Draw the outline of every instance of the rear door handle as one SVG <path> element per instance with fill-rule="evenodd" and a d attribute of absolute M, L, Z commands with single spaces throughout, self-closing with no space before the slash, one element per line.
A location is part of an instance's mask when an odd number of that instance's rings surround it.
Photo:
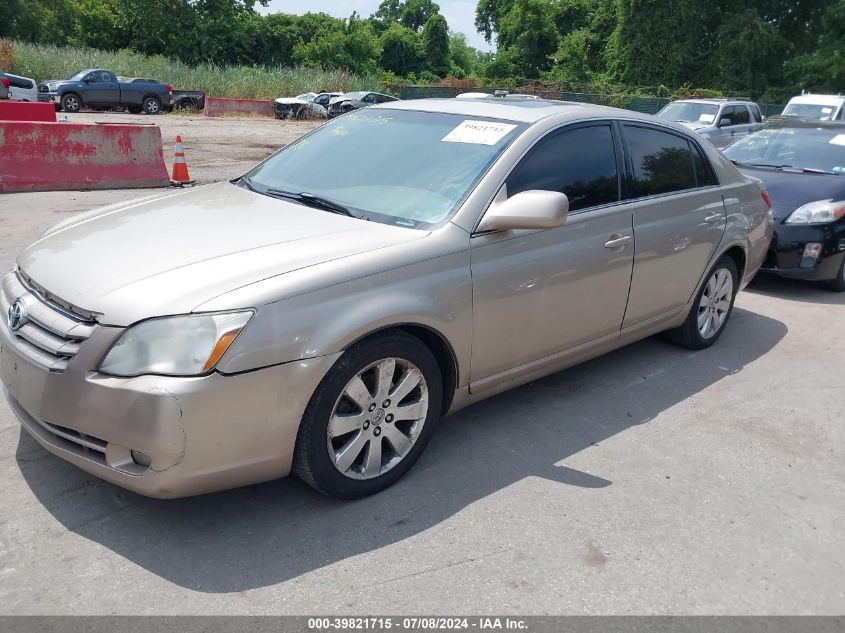
<path fill-rule="evenodd" d="M 604 247 L 610 249 L 615 249 L 623 247 L 631 243 L 633 238 L 630 236 L 624 236 L 618 233 L 614 233 L 609 241 L 605 243 Z"/>
<path fill-rule="evenodd" d="M 712 224 L 716 224 L 720 222 L 725 220 L 725 216 L 719 212 L 714 214 L 710 215 L 705 218 L 705 222 Z"/>

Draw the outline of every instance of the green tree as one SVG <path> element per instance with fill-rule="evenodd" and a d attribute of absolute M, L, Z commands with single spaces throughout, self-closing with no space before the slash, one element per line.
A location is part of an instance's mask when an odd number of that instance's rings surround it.
<path fill-rule="evenodd" d="M 440 9 L 439 5 L 431 0 L 406 0 L 401 7 L 399 19 L 400 23 L 409 28 L 418 32 L 422 29 L 429 19 L 439 13 Z"/>
<path fill-rule="evenodd" d="M 381 36 L 381 53 L 379 59 L 380 67 L 401 77 L 422 71 L 424 67 L 424 57 L 419 35 L 413 30 L 399 24 L 394 24 Z"/>
<path fill-rule="evenodd" d="M 839 0 L 827 8 L 820 20 L 820 26 L 817 43 L 813 51 L 799 56 L 787 63 L 787 72 L 792 84 L 792 91 L 796 92 L 802 88 L 820 92 L 839 92 L 845 84 L 845 0 Z"/>
<path fill-rule="evenodd" d="M 478 58 L 478 51 L 469 45 L 465 34 L 453 32 L 449 34 L 450 72 L 453 76 L 462 78 L 471 75 L 476 69 Z"/>
<path fill-rule="evenodd" d="M 450 42 L 447 22 L 443 16 L 438 13 L 430 17 L 425 23 L 422 34 L 423 46 L 429 70 L 440 77 L 445 77 L 450 69 Z"/>

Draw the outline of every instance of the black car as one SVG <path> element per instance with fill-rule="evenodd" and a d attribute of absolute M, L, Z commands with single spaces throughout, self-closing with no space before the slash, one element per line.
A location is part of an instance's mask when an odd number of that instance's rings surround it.
<path fill-rule="evenodd" d="M 328 116 L 333 117 L 338 116 L 347 112 L 376 104 L 400 100 L 395 97 L 379 93 L 362 91 L 360 92 L 350 92 L 334 98 L 330 101 L 328 109 Z"/>
<path fill-rule="evenodd" d="M 823 282 L 826 287 L 839 292 L 845 291 L 845 123 L 786 117 L 770 121 L 764 128 L 737 141 L 726 148 L 723 153 L 746 174 L 762 181 L 770 195 L 775 226 L 774 236 L 762 271 L 776 273 L 783 276 Z"/>

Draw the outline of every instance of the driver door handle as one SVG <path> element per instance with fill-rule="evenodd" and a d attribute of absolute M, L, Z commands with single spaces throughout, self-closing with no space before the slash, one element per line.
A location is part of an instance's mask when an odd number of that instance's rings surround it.
<path fill-rule="evenodd" d="M 623 247 L 631 243 L 633 238 L 630 236 L 624 236 L 620 233 L 616 233 L 611 236 L 609 241 L 605 243 L 604 247 L 610 249 L 615 249 Z"/>

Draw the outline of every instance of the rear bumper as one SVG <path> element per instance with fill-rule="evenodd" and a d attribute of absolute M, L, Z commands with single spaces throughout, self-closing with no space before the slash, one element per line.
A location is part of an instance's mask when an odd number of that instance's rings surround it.
<path fill-rule="evenodd" d="M 785 277 L 816 281 L 822 281 L 836 278 L 840 271 L 845 257 L 845 219 L 826 225 L 806 226 L 781 224 L 777 225 L 765 260 L 761 272 L 778 274 Z M 818 258 L 811 260 L 804 257 L 805 248 L 808 243 L 822 244 L 821 252 Z"/>
<path fill-rule="evenodd" d="M 304 360 L 237 375 L 214 374 L 196 378 L 145 376 L 128 379 L 108 377 L 79 367 L 87 358 L 84 352 L 72 361 L 76 365 L 61 373 L 51 373 L 19 356 L 6 328 L 0 322 L 0 377 L 4 394 L 22 427 L 50 452 L 103 479 L 146 496 L 164 498 L 190 496 L 279 478 L 289 474 L 299 422 L 312 393 L 338 356 L 330 356 Z M 99 348 L 96 334 L 83 345 Z M 112 339 L 114 332 L 103 336 Z"/>

